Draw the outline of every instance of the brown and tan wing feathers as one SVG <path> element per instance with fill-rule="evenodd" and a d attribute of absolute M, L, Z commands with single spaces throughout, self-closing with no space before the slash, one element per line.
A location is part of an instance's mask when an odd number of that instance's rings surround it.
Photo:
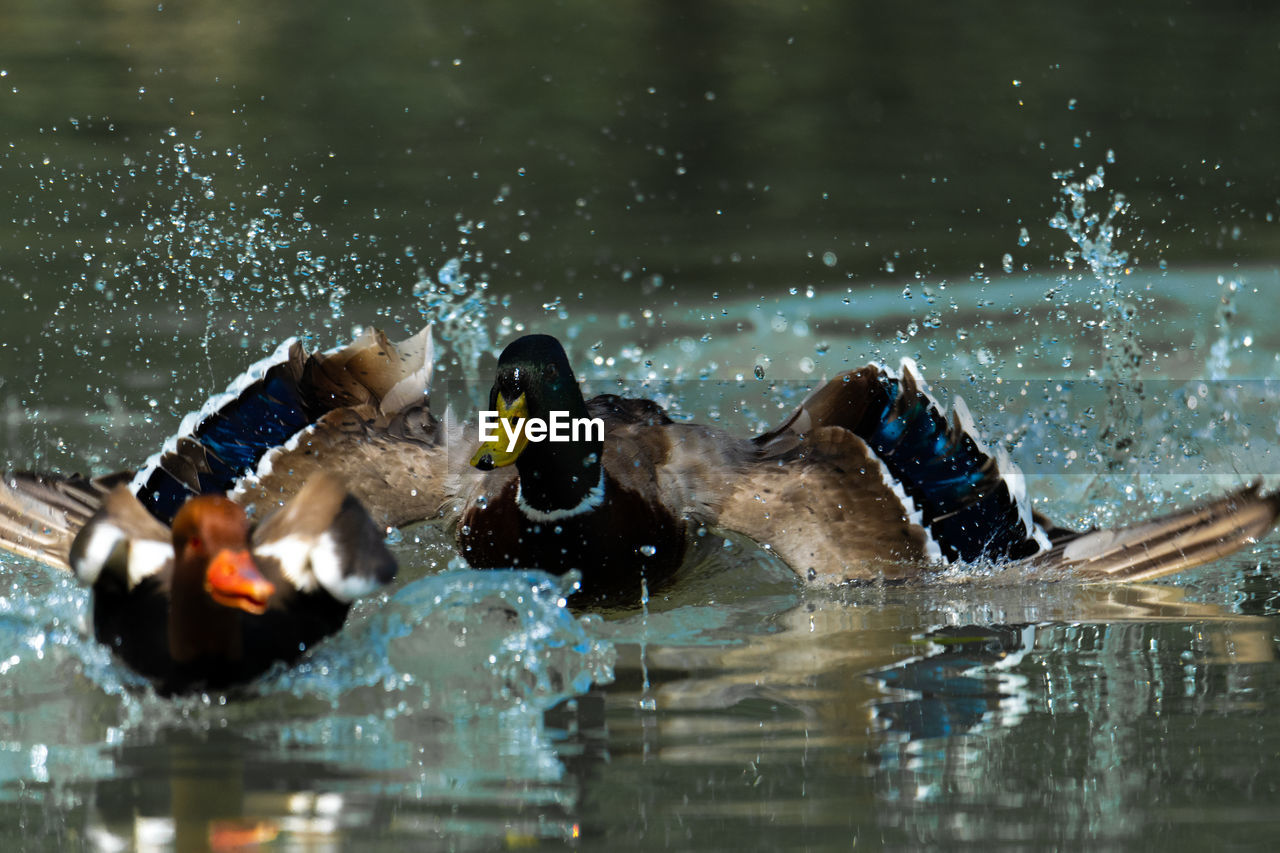
<path fill-rule="evenodd" d="M 899 495 L 884 481 L 879 461 L 861 439 L 840 427 L 820 427 L 808 433 L 803 454 L 792 460 L 763 460 L 749 466 L 713 521 L 717 527 L 746 535 L 775 553 L 802 577 L 825 583 L 917 575 L 927 555 L 925 531 L 909 519 Z"/>
<path fill-rule="evenodd" d="M 1226 496 L 1147 521 L 1118 529 L 1091 531 L 1059 542 L 1048 552 L 1029 561 L 1049 573 L 1060 573 L 1092 581 L 1111 582 L 1148 580 L 1181 571 L 1225 556 L 1259 540 L 1271 530 L 1280 514 L 1280 493 L 1262 494 L 1258 482 Z"/>
<path fill-rule="evenodd" d="M 108 492 L 119 483 L 128 481 L 133 474 L 126 472 L 93 479 L 76 475 L 68 476 L 20 472 L 14 472 L 0 478 L 0 547 L 18 554 L 38 560 L 56 568 L 69 569 L 68 554 L 75 535 L 90 517 L 98 510 Z"/>

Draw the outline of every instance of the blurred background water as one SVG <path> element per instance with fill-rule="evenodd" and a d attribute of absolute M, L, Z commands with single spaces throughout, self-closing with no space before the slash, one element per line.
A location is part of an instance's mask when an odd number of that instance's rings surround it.
<path fill-rule="evenodd" d="M 1280 124 L 1280 11 L 1267 3 L 965 4 L 570 2 L 539 4 L 139 3 L 12 0 L 0 19 L 0 434 L 6 467 L 102 472 L 140 464 L 190 410 L 290 334 L 332 347 L 369 322 L 399 337 L 432 320 L 441 332 L 440 396 L 463 402 L 484 386 L 498 348 L 523 329 L 560 334 L 590 388 L 656 396 L 677 415 L 747 432 L 777 421 L 815 383 L 850 365 L 915 357 L 942 400 L 963 393 L 990 440 L 1010 448 L 1042 510 L 1068 525 L 1138 518 L 1276 470 L 1280 178 L 1273 153 Z M 7 849 L 397 846 L 761 847 L 1259 847 L 1274 835 L 1277 785 L 1276 547 L 1273 543 L 1163 583 L 1115 589 L 1019 584 L 1016 577 L 915 589 L 800 590 L 785 570 L 745 543 L 731 542 L 648 607 L 582 615 L 561 583 L 539 575 L 460 572 L 439 533 L 425 528 L 397 543 L 405 580 L 294 671 L 275 672 L 248 697 L 158 701 L 84 634 L 85 593 L 68 578 L 0 556 L 0 834 Z"/>

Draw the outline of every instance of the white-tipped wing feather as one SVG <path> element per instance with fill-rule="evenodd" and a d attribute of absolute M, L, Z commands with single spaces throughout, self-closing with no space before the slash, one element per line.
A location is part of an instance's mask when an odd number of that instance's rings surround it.
<path fill-rule="evenodd" d="M 125 589 L 132 589 L 147 578 L 161 575 L 171 568 L 174 557 L 171 534 L 168 528 L 152 517 L 126 486 L 120 484 L 108 494 L 101 507 L 81 528 L 69 548 L 68 563 L 84 584 L 93 586 L 104 572 L 115 574 Z"/>
<path fill-rule="evenodd" d="M 371 593 L 394 578 L 396 571 L 395 561 L 384 544 L 382 531 L 370 518 L 358 501 L 334 478 L 321 474 L 312 477 L 293 499 L 259 526 L 252 535 L 253 553 L 257 559 L 275 561 L 282 575 L 298 590 L 305 593 L 323 589 L 340 602 L 347 603 Z"/>

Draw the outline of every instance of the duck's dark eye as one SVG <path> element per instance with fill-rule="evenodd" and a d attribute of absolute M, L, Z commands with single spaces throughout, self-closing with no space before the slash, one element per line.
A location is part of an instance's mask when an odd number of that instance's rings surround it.
<path fill-rule="evenodd" d="M 559 375 L 557 366 L 553 364 L 547 364 L 544 368 L 544 377 L 546 380 L 553 381 L 557 379 Z"/>
<path fill-rule="evenodd" d="M 192 536 L 188 541 L 188 547 L 195 549 L 200 549 L 203 543 L 199 536 Z"/>

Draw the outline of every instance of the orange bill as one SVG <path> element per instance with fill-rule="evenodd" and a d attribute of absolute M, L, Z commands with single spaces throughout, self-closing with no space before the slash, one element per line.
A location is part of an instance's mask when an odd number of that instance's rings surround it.
<path fill-rule="evenodd" d="M 209 848 L 214 851 L 233 850 L 272 842 L 280 835 L 280 827 L 273 821 L 255 821 L 248 819 L 211 820 L 208 826 L 208 838 Z"/>
<path fill-rule="evenodd" d="M 263 577 L 247 550 L 234 551 L 222 550 L 211 561 L 206 572 L 205 588 L 214 601 L 224 606 L 240 609 L 251 614 L 260 615 L 266 611 L 269 600 L 275 589 L 274 585 Z"/>

